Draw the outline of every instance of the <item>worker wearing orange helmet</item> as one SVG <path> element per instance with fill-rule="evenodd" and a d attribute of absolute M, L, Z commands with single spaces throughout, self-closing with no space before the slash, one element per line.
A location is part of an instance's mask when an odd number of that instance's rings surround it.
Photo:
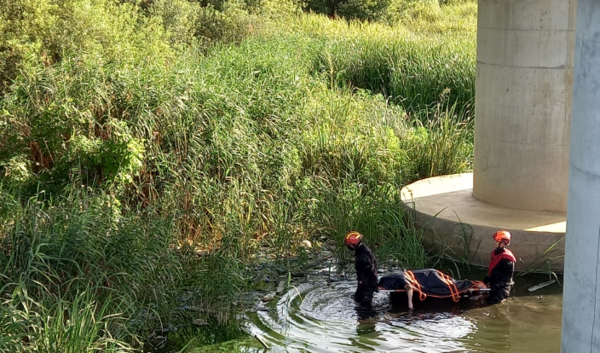
<path fill-rule="evenodd" d="M 355 267 L 357 275 L 357 287 L 354 298 L 360 303 L 364 305 L 370 303 L 373 297 L 373 293 L 378 290 L 377 262 L 370 248 L 363 243 L 363 235 L 356 231 L 352 231 L 347 233 L 344 239 L 344 243 L 355 255 Z"/>
<path fill-rule="evenodd" d="M 491 305 L 502 302 L 508 298 L 514 284 L 513 279 L 514 268 L 516 259 L 512 252 L 506 248 L 511 243 L 511 235 L 508 231 L 500 230 L 493 234 L 493 238 L 496 243 L 496 247 L 492 252 L 487 275 L 485 276 L 484 283 L 490 287 L 490 291 L 488 301 Z"/>

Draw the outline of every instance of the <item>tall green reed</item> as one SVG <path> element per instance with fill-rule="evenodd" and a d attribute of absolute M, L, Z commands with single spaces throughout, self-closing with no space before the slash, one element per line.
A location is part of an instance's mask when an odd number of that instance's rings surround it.
<path fill-rule="evenodd" d="M 314 71 L 321 72 L 339 86 L 364 88 L 375 93 L 381 93 L 403 107 L 411 114 L 419 115 L 423 110 L 428 111 L 435 110 L 438 104 L 448 102 L 457 106 L 455 108 L 461 115 L 473 110 L 475 67 L 474 63 L 475 57 L 473 38 L 426 39 L 398 38 L 383 36 L 376 39 L 359 37 L 355 38 L 350 37 L 332 43 L 314 62 Z M 439 100 L 440 95 L 444 97 L 444 102 Z"/>
<path fill-rule="evenodd" d="M 377 259 L 383 264 L 389 263 L 407 268 L 424 268 L 426 261 L 425 250 L 421 242 L 423 234 L 421 230 L 417 229 L 407 213 L 403 209 L 399 194 L 399 190 L 390 186 L 382 186 L 370 197 L 360 185 L 349 185 L 342 193 L 324 194 L 319 206 L 321 222 L 326 225 L 324 232 L 333 240 L 330 249 L 343 264 L 351 261 L 351 254 L 343 245 L 343 240 L 346 233 L 351 230 L 356 230 L 363 234 L 365 243 L 373 250 Z"/>
<path fill-rule="evenodd" d="M 143 221 L 113 213 L 104 195 L 80 195 L 46 205 L 34 199 L 26 206 L 9 231 L 12 238 L 3 245 L 0 265 L 3 269 L 3 275 L 0 279 L 0 289 L 4 302 L 5 314 L 12 316 L 13 324 L 5 324 L 6 335 L 17 337 L 28 336 L 28 341 L 22 345 L 26 351 L 83 351 L 92 350 L 123 351 L 124 347 L 140 347 L 146 340 L 148 334 L 167 325 L 189 324 L 198 317 L 213 317 L 218 320 L 227 321 L 232 309 L 229 303 L 237 292 L 235 288 L 245 281 L 233 261 L 216 257 L 204 261 L 184 252 L 173 249 L 169 220 L 147 219 Z M 188 315 L 182 315 L 177 309 L 182 305 L 198 308 Z M 219 287 L 214 278 L 226 278 Z M 208 266 L 205 261 L 214 262 Z"/>
<path fill-rule="evenodd" d="M 234 299 L 251 281 L 246 272 L 266 249 L 277 260 L 295 253 L 301 240 L 331 239 L 332 251 L 343 262 L 349 260 L 340 239 L 349 229 L 361 230 L 382 261 L 393 260 L 413 269 L 424 265 L 425 253 L 420 243 L 421 234 L 401 209 L 398 191 L 409 180 L 439 173 L 459 172 L 467 168 L 472 139 L 465 106 L 451 101 L 469 102 L 471 76 L 459 77 L 470 56 L 460 43 L 439 52 L 440 42 L 409 35 L 400 41 L 397 34 L 410 32 L 377 24 L 354 24 L 301 15 L 291 21 L 293 34 L 261 26 L 259 36 L 230 45 L 179 47 L 154 61 L 147 46 L 122 59 L 97 53 L 70 54 L 48 67 L 39 66 L 16 79 L 0 104 L 0 170 L 2 174 L 0 221 L 2 244 L 0 255 L 2 297 L 23 292 L 5 303 L 7 318 L 0 325 L 16 338 L 0 341 L 16 350 L 32 351 L 43 346 L 114 349 L 140 348 L 173 327 L 188 327 L 198 315 L 213 323 L 229 321 Z M 165 23 L 164 44 L 185 35 L 186 27 Z M 58 317 L 57 310 L 80 312 L 70 327 L 62 320 L 41 321 L 36 317 Z M 453 49 L 458 51 L 458 68 L 443 65 Z M 183 350 L 189 337 L 182 333 L 172 344 Z M 80 328 L 90 320 L 98 322 L 85 331 Z M 406 106 L 404 98 L 414 98 L 417 103 Z M 385 35 L 375 41 L 367 37 L 378 33 Z M 391 69 L 412 73 L 402 77 Z M 450 87 L 450 98 L 439 93 Z"/>
<path fill-rule="evenodd" d="M 421 123 L 421 118 L 413 118 L 412 128 L 401 131 L 397 131 L 400 136 L 401 145 L 408 155 L 409 160 L 413 162 L 411 170 L 415 173 L 411 177 L 412 181 L 429 177 L 471 171 L 473 148 L 473 121 L 468 114 L 457 112 L 457 104 L 445 104 L 438 104 L 436 111 L 426 117 L 425 123 Z"/>

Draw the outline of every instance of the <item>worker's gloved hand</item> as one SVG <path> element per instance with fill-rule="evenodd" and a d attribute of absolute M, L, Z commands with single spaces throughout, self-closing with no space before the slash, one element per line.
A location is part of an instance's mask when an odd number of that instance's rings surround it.
<path fill-rule="evenodd" d="M 486 275 L 483 281 L 484 284 L 489 285 L 489 277 Z"/>

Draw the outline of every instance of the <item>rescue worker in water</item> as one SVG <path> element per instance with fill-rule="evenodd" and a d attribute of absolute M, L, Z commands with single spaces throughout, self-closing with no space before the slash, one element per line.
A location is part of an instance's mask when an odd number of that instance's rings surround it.
<path fill-rule="evenodd" d="M 363 305 L 369 305 L 373 297 L 373 293 L 378 290 L 378 275 L 377 262 L 370 248 L 363 243 L 363 235 L 356 231 L 352 231 L 347 233 L 344 239 L 344 243 L 348 248 L 350 250 L 354 252 L 355 258 L 355 267 L 357 275 L 357 288 L 354 297 L 356 301 Z"/>
<path fill-rule="evenodd" d="M 508 231 L 500 230 L 493 234 L 493 238 L 496 243 L 496 247 L 491 253 L 491 258 L 487 274 L 484 279 L 484 283 L 489 286 L 490 290 L 488 300 L 489 304 L 495 304 L 505 301 L 509 296 L 514 284 L 513 280 L 514 268 L 516 259 L 512 252 L 506 248 L 511 243 L 511 235 Z"/>

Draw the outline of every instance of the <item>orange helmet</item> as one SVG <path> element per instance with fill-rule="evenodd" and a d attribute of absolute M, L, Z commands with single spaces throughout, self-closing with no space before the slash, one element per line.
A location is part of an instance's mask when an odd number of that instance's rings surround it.
<path fill-rule="evenodd" d="M 348 246 L 355 246 L 359 244 L 362 240 L 362 236 L 359 232 L 355 231 L 350 231 L 352 232 L 347 233 L 344 239 L 344 244 Z"/>
<path fill-rule="evenodd" d="M 511 235 L 508 231 L 502 230 L 498 231 L 493 234 L 493 239 L 498 242 L 504 242 L 507 246 L 510 245 L 511 239 Z"/>

